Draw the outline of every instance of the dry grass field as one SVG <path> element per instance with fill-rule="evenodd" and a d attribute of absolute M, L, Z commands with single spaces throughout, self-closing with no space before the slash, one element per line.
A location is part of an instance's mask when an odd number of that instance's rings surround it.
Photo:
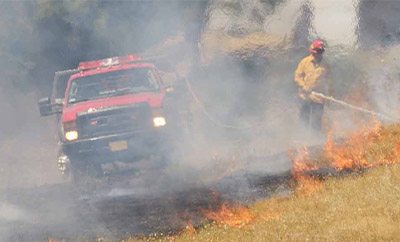
<path fill-rule="evenodd" d="M 327 144 L 324 150 L 326 155 L 319 159 L 326 159 L 321 164 L 327 164 L 339 171 L 350 170 L 350 172 L 316 178 L 300 174 L 306 169 L 302 166 L 299 171 L 294 171 L 294 175 L 300 177 L 294 184 L 292 195 L 288 197 L 261 200 L 247 208 L 241 207 L 231 208 L 223 207 L 220 211 L 208 214 L 209 222 L 195 228 L 190 226 L 185 230 L 176 235 L 136 238 L 125 240 L 130 242 L 149 241 L 175 241 L 179 242 L 194 241 L 340 241 L 400 241 L 400 166 L 399 161 L 400 125 L 394 125 L 386 128 L 378 127 L 369 129 L 370 131 L 353 134 L 349 140 L 339 145 Z M 309 171 L 316 168 L 308 166 Z M 340 163 L 339 160 L 344 160 L 346 164 Z M 301 158 L 305 160 L 304 153 Z M 334 158 L 332 152 L 336 154 Z"/>

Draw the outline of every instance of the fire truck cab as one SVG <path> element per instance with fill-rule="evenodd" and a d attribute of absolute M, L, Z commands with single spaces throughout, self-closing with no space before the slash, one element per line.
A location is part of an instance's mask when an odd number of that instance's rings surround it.
<path fill-rule="evenodd" d="M 178 115 L 169 104 L 174 92 L 173 86 L 166 86 L 160 76 L 154 64 L 147 62 L 135 55 L 131 55 L 123 57 L 116 57 L 93 61 L 81 62 L 76 69 L 57 72 L 54 79 L 52 94 L 49 98 L 44 98 L 39 101 L 39 107 L 41 116 L 56 114 L 59 130 L 59 145 L 58 168 L 64 175 L 71 175 L 76 179 L 83 175 L 100 174 L 102 164 L 121 160 L 126 161 L 134 161 L 141 157 L 156 154 L 164 156 L 171 148 L 171 134 L 176 132 L 179 128 Z"/>

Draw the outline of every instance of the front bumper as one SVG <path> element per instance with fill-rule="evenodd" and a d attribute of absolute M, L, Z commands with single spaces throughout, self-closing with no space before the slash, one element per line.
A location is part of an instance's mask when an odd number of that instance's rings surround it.
<path fill-rule="evenodd" d="M 111 158 L 116 159 L 121 159 L 132 158 L 139 156 L 147 155 L 164 151 L 167 140 L 166 130 L 162 129 L 157 130 L 143 131 L 129 132 L 85 139 L 79 140 L 72 142 L 66 142 L 61 144 L 62 149 L 62 153 L 70 157 L 95 156 L 98 160 L 105 161 Z M 123 149 L 118 149 L 112 148 L 111 143 L 115 142 L 122 142 L 127 145 L 121 148 Z"/>

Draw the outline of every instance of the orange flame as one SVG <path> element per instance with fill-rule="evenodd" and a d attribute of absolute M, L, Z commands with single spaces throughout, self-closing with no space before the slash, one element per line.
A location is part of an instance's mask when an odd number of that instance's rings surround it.
<path fill-rule="evenodd" d="M 242 206 L 232 207 L 234 208 L 230 209 L 224 204 L 222 204 L 221 208 L 216 212 L 205 212 L 205 216 L 210 220 L 215 221 L 221 224 L 223 224 L 234 227 L 240 227 L 251 222 L 254 218 L 254 217 L 248 210 L 248 209 Z"/>
<path fill-rule="evenodd" d="M 297 155 L 294 155 L 293 152 L 289 152 L 289 156 L 290 156 L 292 161 L 293 161 L 294 168 L 292 172 L 293 177 L 300 176 L 304 173 L 308 171 L 311 171 L 319 169 L 318 168 L 313 162 L 311 158 L 308 150 L 307 147 L 302 148 L 304 149 L 298 148 L 297 151 Z"/>
<path fill-rule="evenodd" d="M 371 166 L 367 161 L 364 154 L 365 153 L 364 148 L 364 135 L 352 134 L 350 139 L 341 145 L 334 145 L 332 137 L 332 133 L 329 133 L 327 142 L 325 148 L 325 156 L 328 161 L 337 171 L 341 171 L 347 169 L 354 170 Z"/>
<path fill-rule="evenodd" d="M 343 144 L 335 144 L 333 140 L 333 133 L 329 131 L 327 142 L 324 147 L 324 152 L 323 157 L 326 162 L 324 165 L 329 167 L 333 167 L 336 171 L 351 170 L 353 171 L 380 165 L 391 164 L 400 160 L 400 143 L 396 143 L 394 147 L 394 157 L 390 159 L 386 159 L 381 157 L 373 162 L 368 162 L 366 155 L 366 146 L 379 139 L 381 135 L 382 126 L 380 122 L 375 119 L 368 125 L 360 125 L 361 127 L 359 131 L 350 134 L 348 139 Z M 321 190 L 323 186 L 321 181 L 313 178 L 309 176 L 309 172 L 317 170 L 322 167 L 316 165 L 314 161 L 312 160 L 306 146 L 302 149 L 298 149 L 296 157 L 293 153 L 289 153 L 289 154 L 293 162 L 292 177 L 293 184 L 296 190 L 296 195 L 310 195 L 315 192 Z"/>
<path fill-rule="evenodd" d="M 338 171 L 347 170 L 357 170 L 374 166 L 381 162 L 378 162 L 375 164 L 368 162 L 365 153 L 365 148 L 367 144 L 371 143 L 377 139 L 380 135 L 379 131 L 380 131 L 382 127 L 380 122 L 374 119 L 372 124 L 369 128 L 365 127 L 359 131 L 354 133 L 350 134 L 349 138 L 342 144 L 338 145 L 334 145 L 332 132 L 328 132 L 328 139 L 326 144 L 324 148 L 325 153 L 325 157 L 327 160 L 329 165 L 333 167 Z"/>
<path fill-rule="evenodd" d="M 194 234 L 196 231 L 191 220 L 190 220 L 186 226 L 184 230 L 184 232 L 186 232 L 190 234 Z"/>
<path fill-rule="evenodd" d="M 297 155 L 295 155 L 291 152 L 288 153 L 290 157 L 293 162 L 292 175 L 292 184 L 295 188 L 296 195 L 301 196 L 308 196 L 312 194 L 317 191 L 321 190 L 323 187 L 322 183 L 318 180 L 314 179 L 307 174 L 307 172 L 314 171 L 319 168 L 313 163 L 308 150 L 306 146 L 302 149 L 298 148 L 297 151 Z"/>
<path fill-rule="evenodd" d="M 320 180 L 307 176 L 300 176 L 302 177 L 298 177 L 296 181 L 297 181 L 296 194 L 298 196 L 309 196 L 323 189 L 323 184 Z"/>

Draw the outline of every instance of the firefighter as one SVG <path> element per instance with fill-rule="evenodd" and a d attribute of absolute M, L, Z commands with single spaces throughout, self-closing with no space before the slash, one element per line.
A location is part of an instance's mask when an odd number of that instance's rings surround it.
<path fill-rule="evenodd" d="M 310 55 L 301 60 L 295 72 L 295 81 L 299 88 L 299 95 L 301 99 L 300 120 L 307 126 L 312 128 L 317 131 L 320 131 L 322 127 L 322 118 L 324 107 L 324 100 L 311 94 L 312 91 L 322 93 L 326 95 L 330 95 L 331 75 L 330 67 L 323 58 L 323 54 L 325 50 L 323 42 L 320 40 L 315 40 L 311 45 L 309 49 L 311 53 Z"/>

